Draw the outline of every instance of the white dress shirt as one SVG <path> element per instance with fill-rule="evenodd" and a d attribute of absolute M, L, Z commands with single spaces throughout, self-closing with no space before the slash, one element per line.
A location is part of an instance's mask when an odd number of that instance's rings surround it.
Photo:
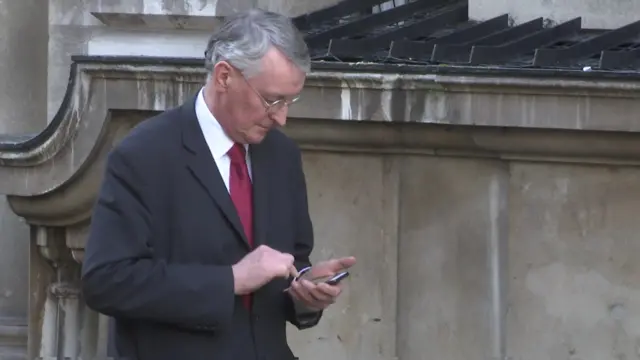
<path fill-rule="evenodd" d="M 222 178 L 229 192 L 230 162 L 230 158 L 227 154 L 234 144 L 234 141 L 228 137 L 217 120 L 213 115 L 207 106 L 204 99 L 203 88 L 198 94 L 195 105 L 195 110 L 198 121 L 208 146 L 215 161 Z M 250 178 L 252 177 L 250 157 L 248 149 L 248 145 L 245 144 L 247 166 Z"/>

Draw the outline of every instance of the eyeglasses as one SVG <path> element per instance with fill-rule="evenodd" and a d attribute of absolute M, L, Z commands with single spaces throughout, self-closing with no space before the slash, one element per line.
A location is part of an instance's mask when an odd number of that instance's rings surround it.
<path fill-rule="evenodd" d="M 285 106 L 288 107 L 292 104 L 296 102 L 300 99 L 299 95 L 291 99 L 280 99 L 273 101 L 267 101 L 249 82 L 242 72 L 238 71 L 247 84 L 260 99 L 264 106 L 267 113 L 270 114 L 276 113 L 283 109 Z"/>

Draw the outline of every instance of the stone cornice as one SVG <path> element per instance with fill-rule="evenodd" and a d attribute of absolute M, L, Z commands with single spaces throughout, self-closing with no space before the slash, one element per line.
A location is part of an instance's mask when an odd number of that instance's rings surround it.
<path fill-rule="evenodd" d="M 130 13 L 102 11 L 94 11 L 90 13 L 105 25 L 118 28 L 145 29 L 160 29 L 183 30 L 201 30 L 209 32 L 219 26 L 222 21 L 222 16 L 189 15 Z"/>
<path fill-rule="evenodd" d="M 416 153 L 449 156 L 479 156 L 491 158 L 636 165 L 640 161 L 640 126 L 638 122 L 640 81 L 604 79 L 596 80 L 562 78 L 502 77 L 494 75 L 446 74 L 383 74 L 358 71 L 340 72 L 326 70 L 311 72 L 302 99 L 290 112 L 291 123 L 284 129 L 305 149 L 329 151 L 361 151 L 383 153 Z M 135 124 L 152 114 L 181 104 L 201 87 L 206 73 L 197 63 L 178 65 L 151 59 L 146 63 L 118 63 L 112 59 L 104 62 L 77 62 L 72 70 L 67 94 L 58 115 L 43 132 L 34 137 L 17 137 L 0 140 L 0 193 L 8 193 L 13 210 L 34 224 L 65 226 L 80 223 L 88 219 L 107 153 Z"/>
<path fill-rule="evenodd" d="M 333 123 L 329 121 L 323 121 L 304 119 L 294 119 L 284 131 L 298 142 L 302 148 L 308 151 L 360 152 L 365 153 L 408 155 L 417 154 L 436 156 L 473 157 L 508 160 L 634 166 L 640 165 L 640 134 L 628 132 L 608 132 L 580 130 L 535 129 L 433 124 L 393 124 L 369 122 L 365 123 L 349 122 Z"/>
<path fill-rule="evenodd" d="M 607 97 L 640 97 L 640 80 L 626 81 L 610 79 L 587 79 L 544 77 L 516 77 L 495 75 L 437 74 L 404 74 L 360 72 L 315 71 L 310 73 L 307 79 L 307 86 L 316 87 L 381 90 L 428 90 L 441 89 L 445 87 L 464 92 L 490 91 L 496 93 L 503 93 L 507 89 L 516 90 L 523 94 L 542 95 L 599 95 Z"/>

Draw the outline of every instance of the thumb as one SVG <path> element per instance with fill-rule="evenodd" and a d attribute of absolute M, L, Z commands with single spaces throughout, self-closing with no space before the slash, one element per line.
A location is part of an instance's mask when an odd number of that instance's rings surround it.
<path fill-rule="evenodd" d="M 347 257 L 345 257 L 337 259 L 335 259 L 336 268 L 335 271 L 345 270 L 355 265 L 356 261 L 355 257 L 351 256 Z"/>
<path fill-rule="evenodd" d="M 317 264 L 312 267 L 313 276 L 330 276 L 336 273 L 347 269 L 354 265 L 356 261 L 355 257 L 346 257 L 342 258 L 334 259 L 324 261 Z"/>
<path fill-rule="evenodd" d="M 332 259 L 330 260 L 325 263 L 326 269 L 334 273 L 345 270 L 351 267 L 355 264 L 356 260 L 354 257 L 342 257 L 344 258 Z"/>

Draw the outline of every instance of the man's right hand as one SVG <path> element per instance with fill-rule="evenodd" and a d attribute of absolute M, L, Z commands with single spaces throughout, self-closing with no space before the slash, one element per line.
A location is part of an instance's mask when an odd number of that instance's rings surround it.
<path fill-rule="evenodd" d="M 298 273 L 294 265 L 294 258 L 292 255 L 280 252 L 264 245 L 260 245 L 232 267 L 234 279 L 234 290 L 236 295 L 244 295 L 255 291 L 276 277 L 288 278 L 291 276 L 297 276 Z"/>

